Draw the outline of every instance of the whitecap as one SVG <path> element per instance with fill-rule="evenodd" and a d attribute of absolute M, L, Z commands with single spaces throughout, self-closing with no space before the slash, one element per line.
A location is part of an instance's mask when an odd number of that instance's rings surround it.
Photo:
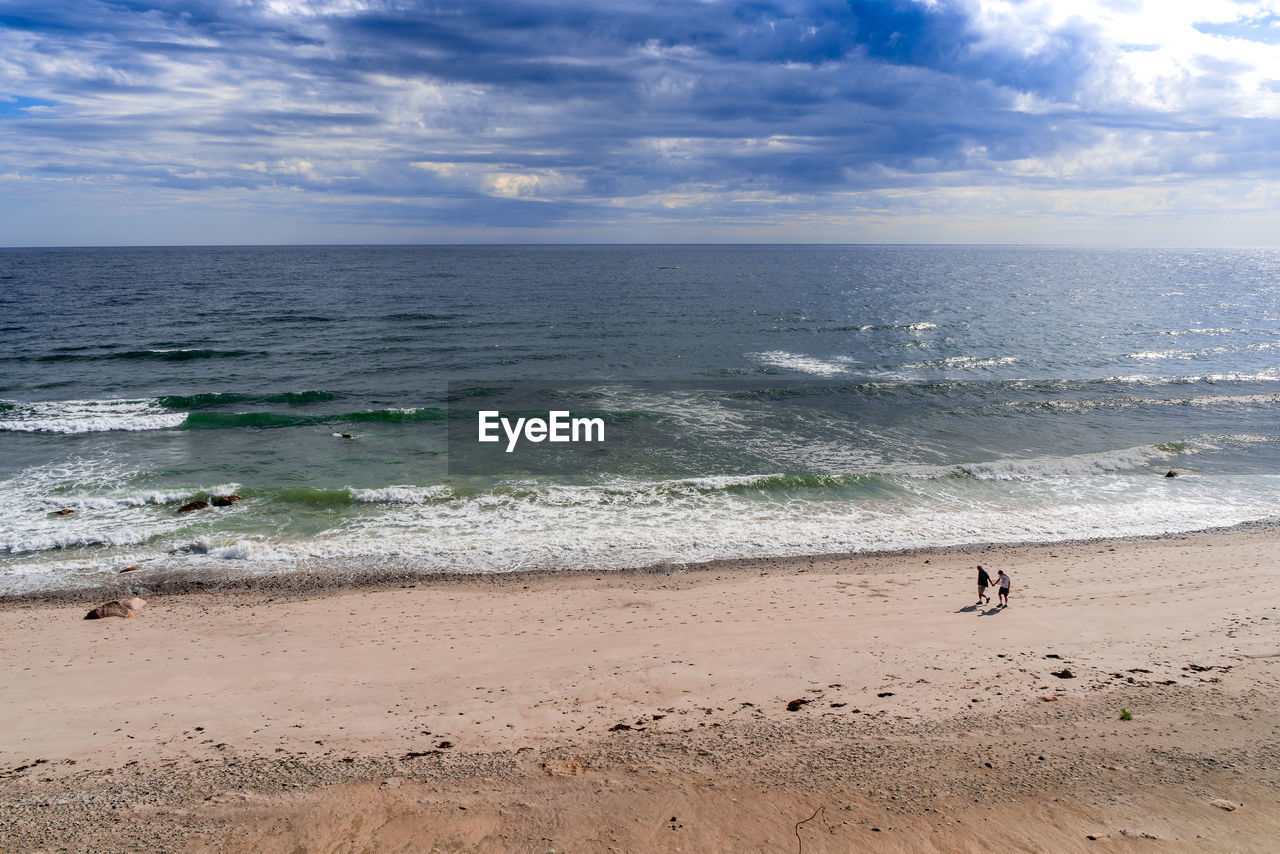
<path fill-rule="evenodd" d="M 135 431 L 172 428 L 183 423 L 188 415 L 167 410 L 152 399 L 109 399 L 105 400 L 79 400 L 28 402 L 4 401 L 9 408 L 4 410 L 0 419 L 0 431 L 72 434 L 107 431 Z"/>
<path fill-rule="evenodd" d="M 961 355 L 925 361 L 902 364 L 901 369 L 906 370 L 918 370 L 936 368 L 989 368 L 1019 363 L 1019 358 L 1014 356 L 992 357 L 982 357 Z"/>
<path fill-rule="evenodd" d="M 1187 443 L 1175 445 L 1144 445 L 1110 451 L 1069 455 L 997 460 L 960 466 L 956 470 L 979 479 L 990 480 L 1032 480 L 1053 477 L 1074 477 L 1139 468 L 1158 460 L 1169 460 L 1181 454 L 1197 453 L 1198 448 Z"/>
<path fill-rule="evenodd" d="M 387 487 L 363 489 L 348 487 L 348 491 L 353 501 L 365 503 L 394 503 L 417 504 L 450 497 L 453 493 L 452 489 L 444 484 L 425 487 L 398 485 L 385 486 Z"/>
<path fill-rule="evenodd" d="M 754 358 L 767 365 L 801 373 L 805 373 L 820 376 L 833 376 L 849 373 L 849 369 L 839 362 L 780 350 L 761 353 L 751 354 Z"/>

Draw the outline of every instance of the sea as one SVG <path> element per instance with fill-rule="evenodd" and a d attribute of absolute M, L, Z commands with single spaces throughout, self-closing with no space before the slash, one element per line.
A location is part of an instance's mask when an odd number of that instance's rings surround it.
<path fill-rule="evenodd" d="M 1160 535 L 1251 523 L 1270 524 L 1280 515 L 1280 251 L 959 246 L 418 246 L 0 249 L 0 595 L 90 587 L 132 565 L 180 574 L 269 574 L 327 565 L 412 565 L 426 572 L 489 573 L 552 569 L 594 572 L 730 558 L 847 553 Z M 496 406 L 514 389 L 526 407 L 599 415 L 611 433 L 601 447 L 568 447 L 533 464 L 496 454 L 475 460 L 462 445 L 476 400 Z M 233 494 L 239 502 L 182 513 L 182 504 Z"/>

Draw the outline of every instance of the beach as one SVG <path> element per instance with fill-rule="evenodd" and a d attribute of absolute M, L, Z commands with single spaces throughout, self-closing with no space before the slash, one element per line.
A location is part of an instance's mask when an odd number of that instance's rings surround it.
<path fill-rule="evenodd" d="M 1280 532 L 1265 528 L 1152 539 L 861 556 L 764 559 L 618 573 L 543 573 L 424 579 L 309 591 L 236 589 L 156 595 L 134 619 L 81 620 L 97 602 L 9 601 L 0 610 L 0 837 L 4 850 L 379 851 L 692 851 L 1271 850 L 1280 833 L 1280 758 L 1277 754 L 1280 586 L 1274 563 Z M 1012 575 L 1010 607 L 974 606 L 977 563 Z"/>
<path fill-rule="evenodd" d="M 825 3 L 588 3 L 325 0 L 48 3 L 6 0 L 0 29 L 0 852 L 376 853 L 391 852 L 1280 852 L 1280 154 L 1280 11 L 1275 4 L 971 0 Z"/>

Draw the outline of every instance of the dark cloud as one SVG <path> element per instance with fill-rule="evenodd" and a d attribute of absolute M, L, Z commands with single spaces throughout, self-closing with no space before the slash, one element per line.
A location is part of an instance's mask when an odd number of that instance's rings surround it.
<path fill-rule="evenodd" d="M 1097 141 L 1104 132 L 1161 121 L 1163 134 L 1198 133 L 1195 120 L 1108 114 L 1079 101 L 1090 72 L 1108 49 L 1092 26 L 1079 21 L 1040 31 L 1035 46 L 1000 39 L 974 21 L 972 4 L 958 0 L 767 0 L 731 3 L 466 0 L 372 2 L 357 10 L 280 16 L 268 2 L 87 0 L 0 2 L 0 32 L 23 89 L 0 103 L 0 145 L 14 167 L 35 174 L 81 175 L 185 190 L 284 187 L 355 198 L 354 206 L 378 220 L 513 226 L 641 215 L 601 199 L 703 191 L 809 195 L 949 182 L 954 174 L 990 171 L 988 181 L 1001 180 L 991 164 L 1043 156 Z M 1272 140 L 1273 128 L 1242 121 L 1222 163 L 1249 156 L 1248 146 Z M 1206 59 L 1201 72 L 1228 80 L 1238 69 Z M 1188 149 L 1167 158 L 1179 168 L 1203 168 Z M 1035 112 L 1017 108 L 1027 96 L 1041 101 Z"/>

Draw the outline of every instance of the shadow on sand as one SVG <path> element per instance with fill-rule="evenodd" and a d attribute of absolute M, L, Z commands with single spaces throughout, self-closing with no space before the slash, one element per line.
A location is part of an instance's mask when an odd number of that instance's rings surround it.
<path fill-rule="evenodd" d="M 991 605 L 981 606 L 977 604 L 973 604 L 957 609 L 956 613 L 971 613 L 976 612 L 982 616 L 988 616 L 997 614 L 1005 609 L 998 605 Z M 986 610 L 981 610 L 984 606 Z"/>

